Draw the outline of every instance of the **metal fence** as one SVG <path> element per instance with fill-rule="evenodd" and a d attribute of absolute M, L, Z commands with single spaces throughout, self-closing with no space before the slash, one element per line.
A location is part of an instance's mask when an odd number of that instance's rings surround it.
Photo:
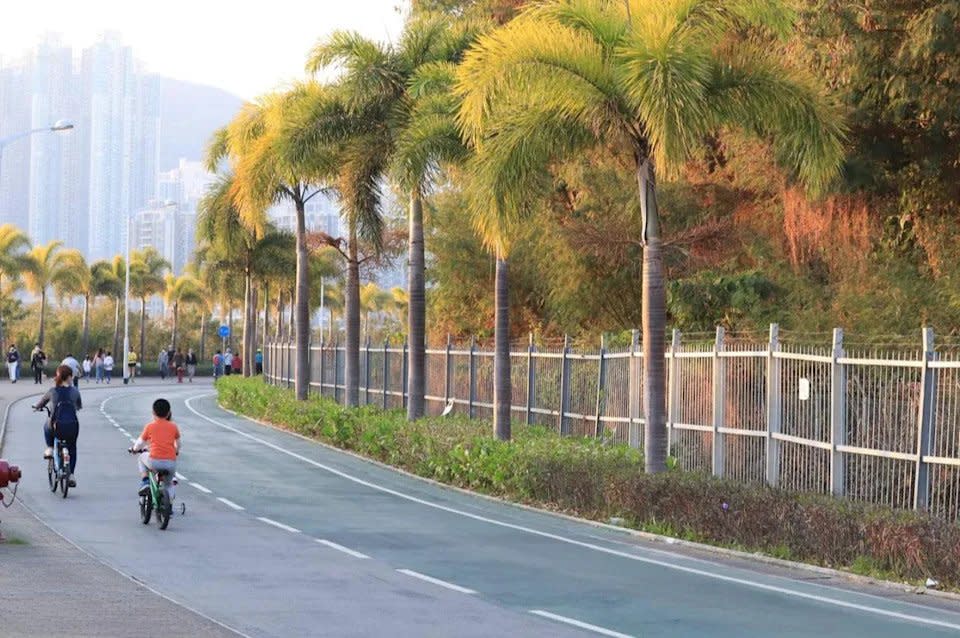
<path fill-rule="evenodd" d="M 960 361 L 954 353 L 936 349 L 932 330 L 926 329 L 917 347 L 845 348 L 842 329 L 835 330 L 830 345 L 812 346 L 783 342 L 775 325 L 766 339 L 729 339 L 720 328 L 713 339 L 694 341 L 675 331 L 667 348 L 667 422 L 670 453 L 682 468 L 748 482 L 762 482 L 791 489 L 829 494 L 902 509 L 924 509 L 953 522 L 960 516 Z M 631 347 L 575 352 L 566 341 L 562 347 L 547 349 L 530 346 L 511 352 L 513 390 L 512 411 L 516 421 L 550 427 L 564 435 L 597 437 L 639 447 L 643 423 L 641 352 L 635 332 Z M 448 346 L 426 351 L 426 412 L 439 415 L 446 407 L 475 419 L 493 417 L 493 351 L 475 346 Z M 360 351 L 360 403 L 398 409 L 406 405 L 407 347 L 388 344 L 368 344 Z M 336 342 L 311 346 L 310 381 L 311 391 L 343 401 L 345 349 Z M 294 345 L 274 342 L 265 348 L 266 381 L 293 385 Z"/>

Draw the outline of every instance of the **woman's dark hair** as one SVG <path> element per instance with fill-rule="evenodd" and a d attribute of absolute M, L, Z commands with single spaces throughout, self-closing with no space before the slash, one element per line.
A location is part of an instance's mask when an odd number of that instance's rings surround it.
<path fill-rule="evenodd" d="M 152 406 L 153 414 L 159 418 L 170 419 L 172 413 L 170 404 L 168 400 L 161 398 L 155 401 Z"/>
<path fill-rule="evenodd" d="M 68 365 L 61 365 L 56 369 L 55 380 L 55 385 L 60 386 L 67 384 L 74 373 Z"/>

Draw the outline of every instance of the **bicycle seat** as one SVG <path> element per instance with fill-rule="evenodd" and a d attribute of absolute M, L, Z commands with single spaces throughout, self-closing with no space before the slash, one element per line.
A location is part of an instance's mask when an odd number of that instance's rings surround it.
<path fill-rule="evenodd" d="M 170 474 L 169 470 L 159 470 L 157 473 L 158 478 L 162 479 L 168 477 Z"/>

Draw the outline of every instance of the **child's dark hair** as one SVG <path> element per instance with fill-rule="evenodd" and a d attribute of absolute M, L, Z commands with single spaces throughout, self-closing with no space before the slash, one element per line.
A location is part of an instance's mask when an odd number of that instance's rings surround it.
<path fill-rule="evenodd" d="M 152 408 L 153 414 L 160 418 L 166 419 L 170 420 L 172 413 L 171 406 L 168 400 L 161 398 L 154 401 Z"/>

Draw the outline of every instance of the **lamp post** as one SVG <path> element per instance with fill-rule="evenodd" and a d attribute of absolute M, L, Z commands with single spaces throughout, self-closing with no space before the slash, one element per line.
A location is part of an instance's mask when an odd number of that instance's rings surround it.
<path fill-rule="evenodd" d="M 2 158 L 4 148 L 9 144 L 20 139 L 26 138 L 34 134 L 45 132 L 66 132 L 71 130 L 75 127 L 70 121 L 61 119 L 49 127 L 43 127 L 37 128 L 0 138 L 0 171 L 2 171 Z M 0 320 L 0 347 L 4 346 L 4 336 L 2 322 Z M 0 180 L 0 185 L 2 185 L 2 180 Z"/>
<path fill-rule="evenodd" d="M 130 240 L 131 230 L 130 225 L 133 215 L 128 215 L 126 221 L 126 241 L 124 308 L 124 325 L 123 380 L 124 384 L 130 383 L 130 376 L 129 355 L 130 351 L 129 334 L 129 299 L 130 277 L 130 263 L 131 259 Z M 156 210 L 162 210 L 168 208 L 175 207 L 177 204 L 171 200 L 167 200 Z"/>

